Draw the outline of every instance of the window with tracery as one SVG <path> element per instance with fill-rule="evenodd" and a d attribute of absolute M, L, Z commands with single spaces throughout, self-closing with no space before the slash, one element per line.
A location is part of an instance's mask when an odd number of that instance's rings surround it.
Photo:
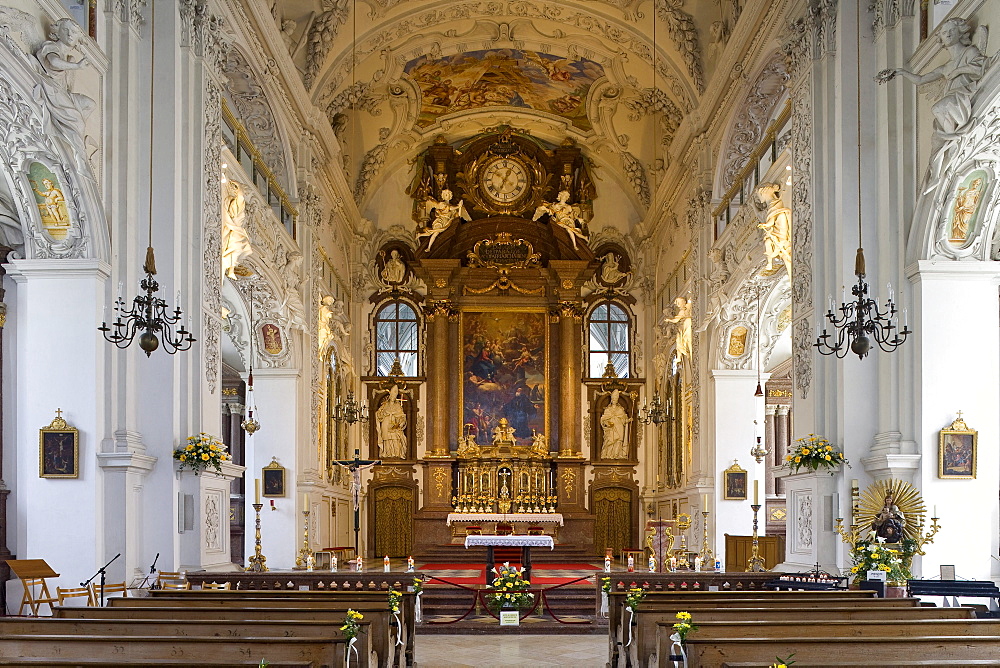
<path fill-rule="evenodd" d="M 606 301 L 597 305 L 591 312 L 588 323 L 589 377 L 598 378 L 603 377 L 608 361 L 612 363 L 615 372 L 620 379 L 630 377 L 630 343 L 631 320 L 629 315 L 623 307 L 613 301 Z"/>
<path fill-rule="evenodd" d="M 418 368 L 417 348 L 419 338 L 418 319 L 415 309 L 407 302 L 397 300 L 384 303 L 375 315 L 375 376 L 387 376 L 391 372 L 394 362 L 398 357 L 404 376 L 416 376 Z"/>

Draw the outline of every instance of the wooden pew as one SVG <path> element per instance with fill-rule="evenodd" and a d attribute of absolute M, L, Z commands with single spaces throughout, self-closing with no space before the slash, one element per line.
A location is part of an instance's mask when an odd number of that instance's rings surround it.
<path fill-rule="evenodd" d="M 801 620 L 765 621 L 755 620 L 736 622 L 707 621 L 698 623 L 698 630 L 688 637 L 701 640 L 766 637 L 785 638 L 814 637 L 840 637 L 844 638 L 872 636 L 891 637 L 934 636 L 1000 636 L 1000 620 L 982 619 L 927 619 L 914 620 L 883 619 L 860 622 L 847 620 Z M 658 634 L 671 635 L 673 622 L 658 621 Z"/>
<path fill-rule="evenodd" d="M 693 633 L 686 643 L 690 668 L 718 668 L 726 666 L 769 666 L 777 656 L 786 657 L 793 653 L 796 665 L 811 666 L 886 666 L 902 660 L 911 662 L 894 665 L 922 665 L 927 666 L 958 665 L 976 665 L 972 662 L 993 661 L 982 665 L 995 665 L 1000 654 L 1000 636 L 920 636 L 907 638 L 878 636 L 839 638 L 795 638 L 765 637 L 734 639 L 697 639 Z M 665 633 L 660 643 L 659 665 L 666 668 L 673 665 L 668 659 L 669 641 Z"/>
<path fill-rule="evenodd" d="M 340 628 L 346 619 L 342 612 L 319 620 L 269 620 L 247 619 L 234 620 L 171 618 L 167 619 L 157 618 L 146 619 L 42 618 L 35 619 L 13 618 L 0 618 L 0 636 L 37 633 L 55 635 L 143 636 L 161 635 L 170 636 L 207 636 L 232 638 L 247 637 L 333 637 L 341 634 Z"/>
<path fill-rule="evenodd" d="M 27 665 L 29 659 L 40 659 L 64 661 L 75 665 L 94 660 L 103 665 L 117 665 L 121 662 L 149 662 L 160 660 L 203 666 L 230 665 L 259 665 L 263 660 L 269 663 L 302 662 L 314 668 L 339 668 L 344 665 L 347 643 L 343 637 L 308 638 L 261 637 L 224 638 L 209 636 L 131 636 L 127 639 L 80 635 L 38 634 L 9 634 L 0 637 L 0 665 Z M 368 634 L 361 634 L 357 644 L 362 666 L 369 666 Z"/>
<path fill-rule="evenodd" d="M 372 625 L 372 646 L 380 661 L 388 665 L 412 665 L 415 633 L 414 610 L 414 594 L 403 593 L 401 606 L 403 624 L 401 644 L 395 634 L 395 619 L 388 610 L 387 591 L 369 590 L 333 592 L 293 591 L 281 592 L 195 590 L 166 592 L 150 598 L 112 599 L 108 602 L 111 608 L 145 608 L 152 607 L 187 611 L 197 608 L 221 609 L 226 608 L 235 610 L 264 608 L 283 609 L 291 607 L 331 611 L 336 610 L 343 612 L 350 608 L 362 613 Z M 245 618 L 260 618 L 255 611 L 245 610 Z"/>

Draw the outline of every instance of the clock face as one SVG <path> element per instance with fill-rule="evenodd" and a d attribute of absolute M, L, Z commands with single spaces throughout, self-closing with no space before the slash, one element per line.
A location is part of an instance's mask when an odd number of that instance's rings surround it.
<path fill-rule="evenodd" d="M 529 176 L 527 167 L 521 161 L 510 158 L 499 158 L 493 160 L 485 165 L 480 172 L 479 181 L 482 195 L 494 204 L 507 205 L 516 201 L 527 191 L 529 183 Z"/>

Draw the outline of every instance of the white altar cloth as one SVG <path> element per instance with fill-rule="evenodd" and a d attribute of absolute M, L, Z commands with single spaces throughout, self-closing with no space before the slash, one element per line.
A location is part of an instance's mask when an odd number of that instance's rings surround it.
<path fill-rule="evenodd" d="M 449 513 L 446 520 L 447 526 L 455 522 L 471 522 L 534 523 L 540 524 L 555 523 L 563 526 L 563 517 L 561 513 L 512 513 L 508 514 L 492 513 Z"/>
<path fill-rule="evenodd" d="M 470 535 L 465 538 L 465 547 L 480 547 L 484 546 L 489 547 L 548 547 L 554 550 L 554 542 L 552 537 L 547 535 L 536 536 L 530 535 Z"/>

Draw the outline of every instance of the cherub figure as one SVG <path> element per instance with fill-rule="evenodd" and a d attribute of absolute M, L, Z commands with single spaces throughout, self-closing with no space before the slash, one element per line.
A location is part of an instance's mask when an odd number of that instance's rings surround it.
<path fill-rule="evenodd" d="M 425 250 L 429 252 L 436 238 L 449 227 L 456 218 L 460 217 L 467 221 L 471 221 L 471 217 L 464 207 L 464 200 L 459 200 L 458 204 L 450 204 L 453 194 L 449 189 L 441 190 L 441 201 L 436 201 L 431 198 L 426 199 L 425 210 L 428 214 L 433 211 L 434 215 L 427 227 L 420 231 L 416 235 L 417 240 L 425 236 L 429 237 L 428 244 Z"/>
<path fill-rule="evenodd" d="M 568 203 L 570 192 L 563 190 L 558 193 L 556 202 L 548 203 L 544 202 L 535 210 L 532 220 L 536 221 L 543 215 L 549 215 L 551 220 L 568 232 L 574 251 L 578 248 L 577 239 L 588 242 L 588 238 L 583 229 L 584 222 L 580 207 Z"/>

